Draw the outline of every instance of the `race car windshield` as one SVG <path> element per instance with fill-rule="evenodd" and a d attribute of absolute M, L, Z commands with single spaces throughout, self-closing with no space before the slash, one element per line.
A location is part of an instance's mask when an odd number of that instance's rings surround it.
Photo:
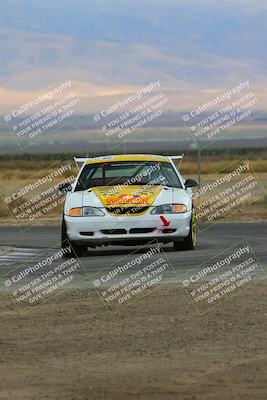
<path fill-rule="evenodd" d="M 150 161 L 146 162 L 142 161 L 133 161 L 129 162 L 124 161 L 120 162 L 107 162 L 91 164 L 86 165 L 82 171 L 74 191 L 88 190 L 90 188 L 99 186 L 132 185 L 161 185 L 171 187 L 182 188 L 181 183 L 172 165 L 167 162 L 162 162 Z"/>

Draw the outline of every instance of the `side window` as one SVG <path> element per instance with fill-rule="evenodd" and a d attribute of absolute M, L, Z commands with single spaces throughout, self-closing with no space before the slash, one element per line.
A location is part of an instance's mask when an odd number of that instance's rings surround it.
<path fill-rule="evenodd" d="M 83 190 L 87 187 L 87 183 L 91 178 L 93 174 L 95 171 L 95 169 L 89 168 L 87 167 L 89 166 L 85 166 L 82 171 L 78 180 L 76 187 L 75 186 L 75 191 L 78 191 Z"/>
<path fill-rule="evenodd" d="M 182 185 L 179 178 L 178 177 L 172 165 L 171 164 L 167 164 L 163 166 L 163 170 L 167 178 L 175 187 L 182 188 Z"/>
<path fill-rule="evenodd" d="M 103 178 L 103 170 L 102 168 L 98 168 L 93 170 L 91 176 L 90 174 L 90 179 L 98 179 Z"/>

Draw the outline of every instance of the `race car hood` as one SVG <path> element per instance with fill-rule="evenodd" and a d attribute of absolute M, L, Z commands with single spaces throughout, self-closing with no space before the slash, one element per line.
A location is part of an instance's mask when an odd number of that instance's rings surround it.
<path fill-rule="evenodd" d="M 106 208 L 122 206 L 131 206 L 150 207 L 165 204 L 181 203 L 186 204 L 189 211 L 192 202 L 190 193 L 186 190 L 178 188 L 171 188 L 158 185 L 159 186 L 139 185 L 130 185 L 126 187 L 114 186 L 103 186 L 97 187 L 84 191 L 79 191 L 71 193 L 68 193 L 65 205 L 65 213 L 68 214 L 69 210 L 73 207 L 93 206 L 94 207 Z"/>
<path fill-rule="evenodd" d="M 115 187 L 105 186 L 93 188 L 93 191 L 98 198 L 105 207 L 131 206 L 152 206 L 160 193 L 162 191 L 163 187 L 159 185 L 155 186 L 141 185 L 131 185 L 127 186 L 113 186 Z"/>

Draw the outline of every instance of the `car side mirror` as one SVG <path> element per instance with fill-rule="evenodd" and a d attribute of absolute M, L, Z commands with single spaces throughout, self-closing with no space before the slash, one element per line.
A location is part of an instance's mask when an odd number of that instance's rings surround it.
<path fill-rule="evenodd" d="M 63 183 L 58 186 L 58 190 L 62 192 L 68 192 L 72 191 L 72 185 L 69 183 Z"/>
<path fill-rule="evenodd" d="M 193 179 L 187 179 L 184 184 L 186 188 L 193 187 L 197 187 L 198 185 L 198 181 Z"/>

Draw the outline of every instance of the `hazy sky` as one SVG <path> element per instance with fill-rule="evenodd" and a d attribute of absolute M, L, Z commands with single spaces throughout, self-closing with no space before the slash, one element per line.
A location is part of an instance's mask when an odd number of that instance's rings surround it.
<path fill-rule="evenodd" d="M 170 108 L 188 108 L 195 100 L 199 101 L 211 92 L 218 93 L 242 80 L 249 80 L 258 93 L 262 105 L 265 104 L 267 56 L 266 48 L 267 38 L 267 1 L 228 0 L 221 2 L 209 0 L 180 1 L 176 0 L 137 0 L 133 1 L 121 0 L 1 0 L 0 27 L 0 107 L 7 110 L 14 102 L 20 102 L 53 85 L 63 79 L 71 79 L 75 84 L 78 92 L 83 96 L 88 98 L 89 105 L 96 107 L 101 106 L 106 97 L 133 91 L 149 82 L 160 80 L 171 98 Z"/>

